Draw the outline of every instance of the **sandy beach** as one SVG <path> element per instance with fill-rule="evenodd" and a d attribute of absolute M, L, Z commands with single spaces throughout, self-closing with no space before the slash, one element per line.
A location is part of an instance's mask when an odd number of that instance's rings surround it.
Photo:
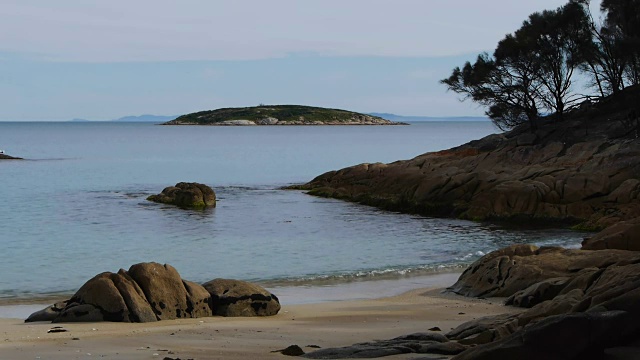
<path fill-rule="evenodd" d="M 471 299 L 449 294 L 442 294 L 442 289 L 456 279 L 459 274 L 443 274 L 405 279 L 363 282 L 324 287 L 327 296 L 316 303 L 287 304 L 306 295 L 323 293 L 323 287 L 301 288 L 282 292 L 284 306 L 277 316 L 258 318 L 228 318 L 216 317 L 137 324 L 103 322 L 99 323 L 70 323 L 62 324 L 36 323 L 24 324 L 22 318 L 0 318 L 0 353 L 2 359 L 163 359 L 167 357 L 174 359 L 282 359 L 284 355 L 272 352 L 296 343 L 307 352 L 315 350 L 310 345 L 326 348 L 344 346 L 359 342 L 390 338 L 437 327 L 445 332 L 463 322 L 486 315 L 515 311 L 502 305 L 499 299 Z M 47 333 L 55 326 L 61 326 L 66 332 Z M 376 293 L 382 294 L 375 298 L 362 298 Z M 412 358 L 408 355 L 392 358 Z M 386 296 L 394 292 L 403 294 Z M 5 313 L 13 308 L 5 307 Z"/>

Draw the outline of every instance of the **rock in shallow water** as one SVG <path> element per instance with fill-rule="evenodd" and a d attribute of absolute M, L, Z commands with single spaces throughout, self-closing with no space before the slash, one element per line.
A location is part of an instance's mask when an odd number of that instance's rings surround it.
<path fill-rule="evenodd" d="M 189 183 L 185 182 L 180 182 L 174 186 L 166 187 L 159 195 L 152 195 L 147 198 L 147 200 L 155 202 L 169 204 L 184 208 L 195 208 L 216 207 L 216 195 L 212 188 L 203 184 L 193 182 Z"/>

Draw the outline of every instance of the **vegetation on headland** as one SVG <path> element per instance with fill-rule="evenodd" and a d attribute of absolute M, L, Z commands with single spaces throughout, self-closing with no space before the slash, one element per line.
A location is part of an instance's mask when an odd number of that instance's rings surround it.
<path fill-rule="evenodd" d="M 562 119 L 569 109 L 619 92 L 629 86 L 640 84 L 640 0 L 602 0 L 601 7 L 604 17 L 600 24 L 590 12 L 589 0 L 571 0 L 559 9 L 532 13 L 520 28 L 500 41 L 492 55 L 485 53 L 479 54 L 475 63 L 467 62 L 462 68 L 456 67 L 448 78 L 441 80 L 449 89 L 487 108 L 486 114 L 499 127 L 506 130 L 527 122 L 532 130 L 536 128 L 541 114 L 555 114 L 557 119 Z M 575 86 L 576 73 L 581 73 L 588 81 L 588 87 L 583 94 Z M 628 103 L 630 120 L 635 123 L 639 114 L 638 103 Z"/>
<path fill-rule="evenodd" d="M 496 125 L 509 132 L 489 136 L 451 149 L 419 155 L 413 159 L 386 164 L 362 164 L 320 175 L 307 184 L 295 187 L 307 190 L 313 195 L 344 199 L 395 211 L 478 220 L 497 220 L 515 223 L 566 223 L 583 230 L 600 230 L 619 222 L 640 218 L 640 92 L 640 0 L 603 0 L 602 7 L 605 17 L 600 25 L 592 18 L 587 1 L 570 0 L 566 5 L 555 10 L 532 14 L 514 34 L 509 34 L 499 44 L 493 55 L 481 54 L 475 63 L 454 69 L 450 77 L 441 81 L 451 90 L 486 107 L 486 113 Z M 581 80 L 591 80 L 583 95 L 573 83 L 581 71 Z"/>
<path fill-rule="evenodd" d="M 0 160 L 22 160 L 22 158 L 10 156 L 6 154 L 0 154 Z"/>
<path fill-rule="evenodd" d="M 197 112 L 179 116 L 174 120 L 164 123 L 164 125 L 342 125 L 356 125 L 360 124 L 373 125 L 392 125 L 400 123 L 390 121 L 377 116 L 336 109 L 295 105 L 260 105 L 255 107 L 233 108 L 226 108 Z"/>

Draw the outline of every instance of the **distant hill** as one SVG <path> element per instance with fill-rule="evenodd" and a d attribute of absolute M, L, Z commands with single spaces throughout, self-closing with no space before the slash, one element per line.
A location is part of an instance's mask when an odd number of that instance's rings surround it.
<path fill-rule="evenodd" d="M 343 110 L 297 105 L 261 105 L 254 107 L 232 108 L 224 108 L 193 113 L 180 116 L 174 120 L 164 123 L 166 125 L 396 125 L 401 124 L 380 117 Z"/>
<path fill-rule="evenodd" d="M 133 116 L 127 116 L 116 119 L 108 120 L 90 120 L 77 118 L 69 121 L 74 122 L 92 122 L 98 121 L 121 122 L 144 122 L 155 123 L 159 124 L 174 119 L 178 116 L 167 116 L 155 115 L 143 114 L 145 115 Z"/>
<path fill-rule="evenodd" d="M 406 116 L 398 115 L 387 113 L 369 113 L 369 115 L 380 117 L 392 121 L 410 122 L 425 121 L 491 121 L 486 117 L 474 117 L 470 116 L 448 117 L 439 117 L 417 116 Z"/>

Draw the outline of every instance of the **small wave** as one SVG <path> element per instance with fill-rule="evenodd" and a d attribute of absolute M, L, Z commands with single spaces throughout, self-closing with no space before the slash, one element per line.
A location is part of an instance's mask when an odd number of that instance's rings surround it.
<path fill-rule="evenodd" d="M 252 280 L 266 287 L 295 286 L 323 286 L 354 282 L 380 280 L 396 279 L 409 277 L 429 275 L 438 273 L 455 272 L 463 270 L 469 264 L 465 263 L 454 263 L 452 264 L 445 264 L 429 265 L 401 268 L 390 268 L 367 270 L 363 270 L 351 272 L 328 274 L 321 274 L 290 278 L 283 278 L 263 280 Z"/>
<path fill-rule="evenodd" d="M 482 251 L 477 251 L 474 253 L 469 253 L 463 256 L 456 258 L 456 260 L 461 261 L 469 261 L 469 260 L 478 258 L 483 256 L 487 254 L 486 253 Z"/>

